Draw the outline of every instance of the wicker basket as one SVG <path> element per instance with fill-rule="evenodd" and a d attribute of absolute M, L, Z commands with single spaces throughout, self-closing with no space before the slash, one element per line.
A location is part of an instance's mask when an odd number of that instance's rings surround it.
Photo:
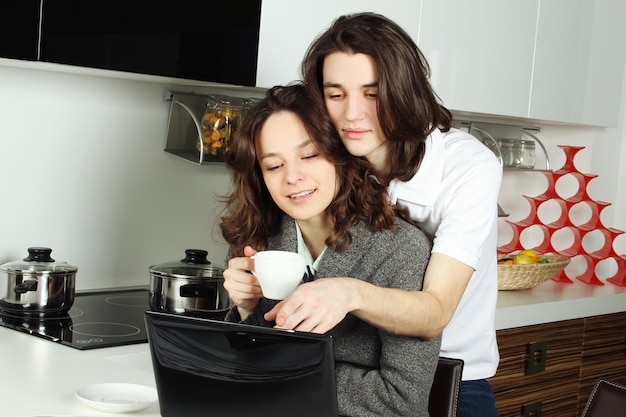
<path fill-rule="evenodd" d="M 565 268 L 570 262 L 570 258 L 559 255 L 542 255 L 541 258 L 546 258 L 550 261 L 546 263 L 509 265 L 505 264 L 498 264 L 498 290 L 513 290 L 530 289 L 550 279 Z M 514 256 L 512 255 L 498 254 L 498 259 Z"/>

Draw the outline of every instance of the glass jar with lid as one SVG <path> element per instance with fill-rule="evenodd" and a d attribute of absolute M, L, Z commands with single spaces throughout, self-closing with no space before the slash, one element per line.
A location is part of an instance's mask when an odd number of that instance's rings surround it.
<path fill-rule="evenodd" d="M 523 168 L 530 169 L 534 168 L 535 162 L 535 142 L 531 140 L 516 140 L 513 147 L 514 151 L 513 165 L 517 168 Z"/>
<path fill-rule="evenodd" d="M 513 153 L 514 155 L 513 146 L 513 140 L 509 139 L 505 139 L 499 138 L 497 141 L 501 156 L 502 162 L 503 167 L 513 167 Z"/>
<path fill-rule="evenodd" d="M 227 154 L 231 147 L 233 138 L 240 125 L 244 100 L 239 98 L 220 95 L 210 95 L 201 123 L 203 154 L 203 161 L 224 161 Z M 200 153 L 200 144 L 198 144 L 198 150 Z"/>
<path fill-rule="evenodd" d="M 535 142 L 531 140 L 513 139 L 508 139 L 500 138 L 498 141 L 503 161 L 503 167 L 531 169 L 534 168 L 535 162 Z"/>

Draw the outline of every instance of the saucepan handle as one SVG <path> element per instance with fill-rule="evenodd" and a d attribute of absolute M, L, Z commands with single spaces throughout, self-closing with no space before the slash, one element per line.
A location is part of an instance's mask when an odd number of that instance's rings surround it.
<path fill-rule="evenodd" d="M 30 291 L 37 291 L 38 285 L 38 280 L 26 280 L 21 283 L 16 285 L 13 291 L 17 294 L 23 294 Z"/>

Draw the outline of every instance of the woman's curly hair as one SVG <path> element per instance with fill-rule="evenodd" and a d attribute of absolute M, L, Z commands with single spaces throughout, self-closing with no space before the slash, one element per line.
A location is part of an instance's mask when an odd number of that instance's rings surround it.
<path fill-rule="evenodd" d="M 310 98 L 303 84 L 295 83 L 287 86 L 277 86 L 268 90 L 265 96 L 246 113 L 233 141 L 232 147 L 226 158 L 226 164 L 232 175 L 232 191 L 221 198 L 224 204 L 220 226 L 223 238 L 230 245 L 231 256 L 243 256 L 243 248 L 249 244 L 257 250 L 266 250 L 269 237 L 278 233 L 284 213 L 274 202 L 265 184 L 256 153 L 256 142 L 263 126 L 270 116 L 279 112 L 291 112 L 301 120 L 312 142 L 321 154 L 335 165 L 339 185 L 336 197 L 326 210 L 334 223 L 334 230 L 326 242 L 327 246 L 342 252 L 350 246 L 352 238 L 348 228 L 360 222 L 375 230 L 386 230 L 394 228 L 394 210 L 388 200 L 385 188 L 375 180 L 371 166 L 366 160 L 351 156 L 344 147 L 324 108 Z"/>

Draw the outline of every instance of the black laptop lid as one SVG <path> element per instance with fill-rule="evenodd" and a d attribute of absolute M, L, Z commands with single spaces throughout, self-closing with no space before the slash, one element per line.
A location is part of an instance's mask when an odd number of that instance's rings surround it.
<path fill-rule="evenodd" d="M 331 336 L 289 331 L 158 312 L 146 311 L 146 322 L 159 399 L 161 416 L 166 417 L 257 417 L 264 416 L 337 417 L 337 407 L 334 362 Z"/>

